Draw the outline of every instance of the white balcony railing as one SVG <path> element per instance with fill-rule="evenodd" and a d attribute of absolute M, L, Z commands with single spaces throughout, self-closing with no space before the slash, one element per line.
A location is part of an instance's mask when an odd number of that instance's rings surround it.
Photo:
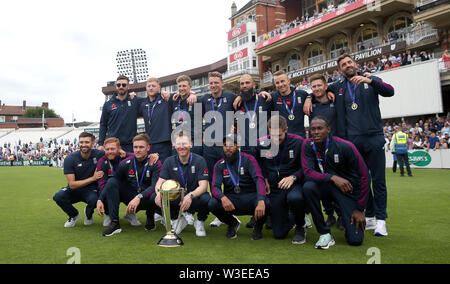
<path fill-rule="evenodd" d="M 405 34 L 405 38 L 407 45 L 414 45 L 424 41 L 435 40 L 437 40 L 439 36 L 438 34 L 438 30 L 430 27 L 423 27 L 425 28 L 420 28 L 413 30 L 410 32 Z"/>
<path fill-rule="evenodd" d="M 226 79 L 234 76 L 246 74 L 253 75 L 259 75 L 259 70 L 256 68 L 251 68 L 247 69 L 231 70 L 226 71 L 223 75 L 223 79 Z"/>

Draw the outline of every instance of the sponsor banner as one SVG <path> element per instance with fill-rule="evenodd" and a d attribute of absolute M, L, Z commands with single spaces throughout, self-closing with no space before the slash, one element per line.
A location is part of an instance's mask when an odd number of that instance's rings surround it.
<path fill-rule="evenodd" d="M 228 41 L 229 41 L 245 33 L 246 33 L 246 24 L 244 24 L 228 32 Z"/>
<path fill-rule="evenodd" d="M 47 164 L 43 163 L 45 162 L 41 160 L 31 160 L 29 161 L 15 161 L 13 162 L 13 166 L 46 166 L 50 164 L 51 162 L 52 161 L 47 161 Z M 0 161 L 0 166 L 11 166 L 11 162 L 9 161 Z"/>
<path fill-rule="evenodd" d="M 306 30 L 315 26 L 333 19 L 344 14 L 348 13 L 352 11 L 360 8 L 366 5 L 376 1 L 377 0 L 361 0 L 334 11 L 330 13 L 308 22 L 279 35 L 262 42 L 258 43 L 256 48 L 257 50 L 279 41 L 283 39 L 298 33 Z"/>
<path fill-rule="evenodd" d="M 380 47 L 369 49 L 364 50 L 351 55 L 356 62 L 363 60 L 366 60 L 370 58 L 379 57 L 383 54 L 387 54 L 393 52 L 399 51 L 400 50 L 404 50 L 406 47 L 406 41 L 400 41 L 395 43 L 387 45 Z M 322 72 L 328 69 L 333 68 L 337 68 L 337 63 L 336 59 L 331 61 L 328 61 L 321 64 L 316 65 L 301 69 L 288 73 L 288 78 L 292 79 L 318 72 Z"/>
<path fill-rule="evenodd" d="M 448 162 L 450 159 L 450 149 L 439 149 L 434 151 L 432 150 L 427 151 L 423 150 L 409 151 L 408 154 L 408 158 L 411 168 L 427 168 L 446 169 L 450 169 L 450 163 Z M 392 168 L 393 162 L 393 156 L 391 152 L 386 152 L 386 165 L 388 168 Z M 397 171 L 399 171 L 399 167 L 397 165 Z"/>
<path fill-rule="evenodd" d="M 230 55 L 229 60 L 230 63 L 232 63 L 248 56 L 248 49 L 246 48 L 242 50 Z"/>

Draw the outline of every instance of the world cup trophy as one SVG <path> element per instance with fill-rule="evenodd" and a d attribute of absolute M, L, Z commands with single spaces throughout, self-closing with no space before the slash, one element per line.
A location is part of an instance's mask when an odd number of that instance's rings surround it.
<path fill-rule="evenodd" d="M 184 245 L 182 239 L 175 233 L 177 230 L 180 223 L 179 220 L 182 214 L 182 210 L 180 208 L 176 224 L 176 228 L 172 228 L 171 221 L 170 202 L 177 199 L 181 196 L 181 200 L 183 200 L 185 192 L 185 189 L 181 188 L 180 184 L 174 180 L 166 180 L 161 186 L 160 190 L 162 206 L 162 210 L 163 216 L 165 223 L 165 227 L 167 231 L 166 235 L 164 235 L 158 243 L 159 246 L 166 247 L 178 247 Z"/>

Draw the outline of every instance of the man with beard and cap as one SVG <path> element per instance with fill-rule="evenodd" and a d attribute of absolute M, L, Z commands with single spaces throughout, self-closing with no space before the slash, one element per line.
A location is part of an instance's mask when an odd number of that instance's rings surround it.
<path fill-rule="evenodd" d="M 84 225 L 93 225 L 93 220 L 92 216 L 96 205 L 98 194 L 98 180 L 103 177 L 103 172 L 96 169 L 97 163 L 104 154 L 104 152 L 93 148 L 95 141 L 95 137 L 91 133 L 83 132 L 79 136 L 78 143 L 80 150 L 73 153 L 66 158 L 64 162 L 64 174 L 68 182 L 67 186 L 63 188 L 54 195 L 53 199 L 57 204 L 69 217 L 68 221 L 64 225 L 65 228 L 74 227 L 76 223 L 81 217 L 77 209 L 72 204 L 80 202 L 84 202 L 88 204 L 84 210 L 85 218 Z"/>
<path fill-rule="evenodd" d="M 306 242 L 305 219 L 305 203 L 302 190 L 303 172 L 301 165 L 301 153 L 302 143 L 304 139 L 300 136 L 289 133 L 286 119 L 281 116 L 275 115 L 269 120 L 268 127 L 270 135 L 259 139 L 258 144 L 256 157 L 262 170 L 265 180 L 270 192 L 269 196 L 271 208 L 270 214 L 271 214 L 273 234 L 276 239 L 285 239 L 295 223 L 295 232 L 292 241 L 293 244 L 302 244 Z M 291 211 L 293 216 L 292 220 L 290 220 L 289 211 Z"/>
<path fill-rule="evenodd" d="M 208 205 L 210 211 L 222 222 L 228 225 L 226 237 L 231 239 L 236 238 L 240 225 L 240 221 L 232 215 L 250 215 L 254 216 L 256 220 L 252 235 L 252 240 L 259 240 L 263 238 L 262 230 L 269 207 L 268 199 L 266 197 L 266 191 L 264 179 L 260 168 L 256 160 L 253 156 L 239 151 L 238 138 L 233 134 L 229 134 L 224 139 L 224 147 L 223 145 L 224 158 L 218 161 L 214 167 L 213 178 L 213 185 L 211 192 L 213 196 Z"/>
<path fill-rule="evenodd" d="M 344 77 L 340 80 L 329 86 L 328 90 L 334 93 L 337 118 L 337 123 L 336 136 L 349 140 L 355 145 L 362 156 L 369 170 L 372 181 L 372 188 L 369 192 L 366 215 L 367 219 L 367 229 L 375 229 L 374 234 L 378 236 L 387 236 L 386 222 L 387 214 L 387 196 L 385 172 L 386 163 L 384 149 L 385 142 L 379 104 L 379 96 L 386 97 L 392 97 L 394 94 L 394 88 L 377 77 L 373 76 L 366 77 L 359 75 L 355 61 L 347 54 L 342 54 L 337 60 L 337 64 Z"/>
<path fill-rule="evenodd" d="M 237 110 L 235 114 L 237 121 L 237 133 L 242 139 L 240 146 L 241 152 L 254 155 L 257 144 L 257 140 L 259 139 L 261 130 L 265 131 L 263 136 L 266 136 L 267 132 L 267 121 L 270 117 L 270 112 L 271 104 L 267 102 L 262 96 L 257 93 L 256 85 L 252 77 L 247 74 L 245 74 L 240 77 L 240 96 L 242 99 L 241 109 Z"/>

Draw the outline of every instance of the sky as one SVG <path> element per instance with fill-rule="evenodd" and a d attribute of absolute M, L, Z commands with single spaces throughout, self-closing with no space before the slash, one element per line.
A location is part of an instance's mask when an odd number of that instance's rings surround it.
<path fill-rule="evenodd" d="M 187 70 L 216 62 L 227 56 L 227 33 L 231 28 L 230 19 L 232 2 L 236 3 L 239 10 L 250 0 L 195 0 L 139 1 L 135 0 L 119 1 L 90 0 L 66 1 L 42 0 L 38 1 L 24 0 L 2 2 L 2 16 L 0 20 L 0 100 L 7 105 L 21 105 L 25 99 L 28 106 L 40 106 L 44 101 L 69 124 L 72 120 L 72 113 L 77 121 L 85 121 L 98 122 L 101 115 L 101 107 L 106 99 L 100 89 L 109 81 L 113 81 L 117 78 L 116 55 L 119 50 L 143 48 L 147 53 L 149 76 L 160 77 Z"/>

